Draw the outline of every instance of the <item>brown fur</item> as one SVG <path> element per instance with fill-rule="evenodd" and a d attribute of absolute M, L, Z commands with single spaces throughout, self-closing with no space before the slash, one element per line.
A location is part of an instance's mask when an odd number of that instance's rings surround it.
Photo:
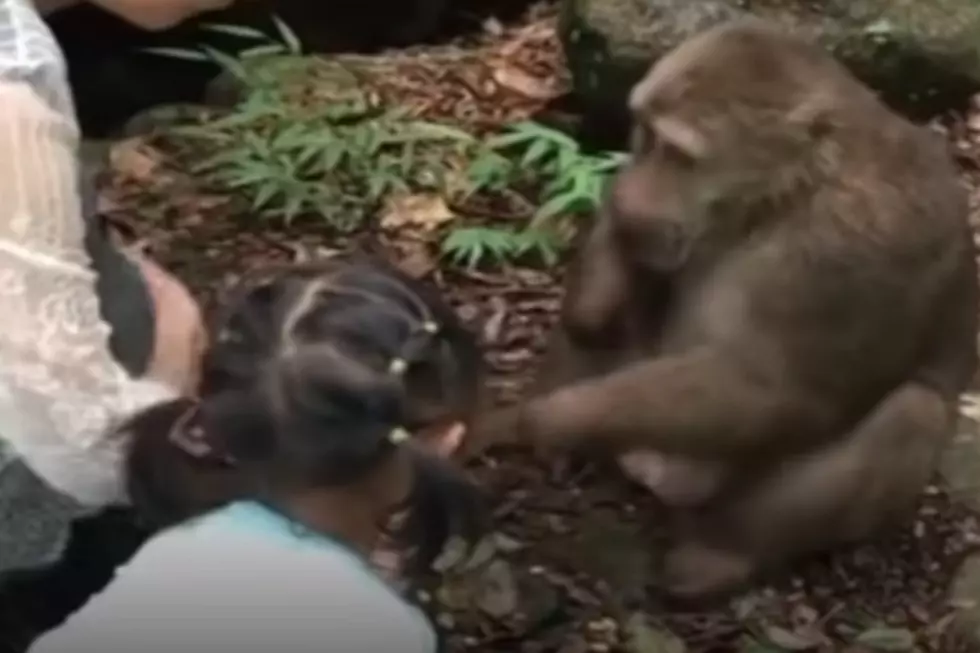
<path fill-rule="evenodd" d="M 508 439 L 566 448 L 593 445 L 620 456 L 627 470 L 661 497 L 677 518 L 676 544 L 666 557 L 666 590 L 688 599 L 734 588 L 762 569 L 809 552 L 870 536 L 911 511 L 954 427 L 957 395 L 966 387 L 976 367 L 977 275 L 964 195 L 941 140 L 892 113 L 826 52 L 757 22 L 739 22 L 715 28 L 687 41 L 653 67 L 630 95 L 636 130 L 632 162 L 616 177 L 605 209 L 570 276 L 562 319 L 539 395 L 519 406 L 491 413 L 475 425 L 469 440 L 478 447 Z"/>

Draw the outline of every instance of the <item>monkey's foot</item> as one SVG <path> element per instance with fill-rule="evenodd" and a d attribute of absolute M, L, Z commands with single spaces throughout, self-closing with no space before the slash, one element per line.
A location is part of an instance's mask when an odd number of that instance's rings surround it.
<path fill-rule="evenodd" d="M 697 542 L 688 542 L 677 545 L 665 554 L 663 589 L 673 598 L 684 601 L 707 600 L 726 595 L 738 590 L 749 581 L 755 570 L 755 565 L 748 556 L 736 552 L 713 548 Z"/>

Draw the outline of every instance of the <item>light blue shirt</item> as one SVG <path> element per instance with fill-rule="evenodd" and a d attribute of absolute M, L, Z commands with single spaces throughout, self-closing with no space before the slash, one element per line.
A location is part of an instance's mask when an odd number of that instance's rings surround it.
<path fill-rule="evenodd" d="M 30 653 L 105 653 L 115 651 L 130 653 L 300 653 L 435 653 L 436 636 L 423 614 L 400 597 L 353 552 L 329 538 L 298 529 L 295 524 L 256 503 L 238 502 L 151 538 L 130 563 L 119 570 L 114 582 L 59 628 L 45 635 L 31 648 Z"/>

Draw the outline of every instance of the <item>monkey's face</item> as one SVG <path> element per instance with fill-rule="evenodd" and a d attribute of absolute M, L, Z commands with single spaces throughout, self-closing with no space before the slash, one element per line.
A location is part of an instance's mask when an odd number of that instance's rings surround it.
<path fill-rule="evenodd" d="M 615 230 L 632 264 L 660 271 L 676 271 L 696 256 L 700 261 L 730 247 L 754 229 L 761 204 L 800 185 L 815 150 L 825 112 L 833 104 L 836 64 L 825 55 L 802 48 L 776 32 L 754 26 L 714 29 L 681 45 L 656 64 L 631 92 L 628 105 L 633 117 L 632 160 L 615 178 L 608 203 Z M 808 83 L 819 74 L 821 83 Z"/>
<path fill-rule="evenodd" d="M 609 217 L 612 221 L 615 238 L 630 263 L 637 268 L 658 272 L 672 272 L 681 268 L 688 259 L 695 243 L 702 233 L 705 223 L 695 203 L 688 198 L 690 184 L 683 176 L 683 170 L 673 170 L 671 165 L 655 159 L 656 155 L 638 156 L 615 176 L 612 184 L 608 201 Z"/>
<path fill-rule="evenodd" d="M 714 219 L 714 204 L 730 190 L 732 183 L 727 158 L 717 153 L 728 151 L 728 142 L 739 135 L 721 130 L 709 130 L 687 115 L 682 105 L 663 106 L 658 97 L 642 96 L 632 102 L 633 126 L 631 137 L 631 160 L 616 176 L 612 183 L 608 203 L 616 235 L 631 262 L 639 267 L 661 272 L 675 271 L 684 266 L 705 234 L 716 229 L 710 224 Z"/>

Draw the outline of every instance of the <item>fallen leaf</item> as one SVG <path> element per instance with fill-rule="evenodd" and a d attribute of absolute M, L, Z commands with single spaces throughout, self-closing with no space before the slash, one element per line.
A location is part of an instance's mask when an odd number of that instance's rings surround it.
<path fill-rule="evenodd" d="M 454 214 L 440 195 L 433 193 L 423 193 L 421 194 L 395 194 L 387 198 L 380 222 L 382 228 L 389 231 L 396 231 L 410 227 L 417 231 L 427 233 L 432 231 L 455 218 Z"/>
<path fill-rule="evenodd" d="M 508 535 L 501 532 L 495 532 L 493 535 L 495 548 L 504 553 L 511 553 L 519 550 L 525 546 L 518 540 Z"/>
<path fill-rule="evenodd" d="M 556 95 L 555 89 L 552 83 L 548 80 L 533 76 L 515 66 L 506 64 L 493 70 L 493 78 L 499 85 L 521 94 L 532 99 L 545 100 L 550 99 Z"/>
<path fill-rule="evenodd" d="M 493 310 L 492 314 L 483 325 L 482 334 L 483 341 L 488 344 L 495 344 L 500 341 L 508 312 L 508 305 L 506 301 L 498 296 L 490 297 L 489 302 Z"/>
<path fill-rule="evenodd" d="M 517 609 L 519 599 L 516 582 L 511 566 L 499 558 L 486 567 L 482 575 L 479 589 L 476 596 L 476 604 L 482 612 L 493 618 L 499 619 L 511 614 Z"/>
<path fill-rule="evenodd" d="M 866 630 L 855 639 L 855 643 L 863 645 L 877 651 L 912 651 L 915 646 L 915 638 L 912 632 L 903 628 L 887 628 L 883 627 Z"/>
<path fill-rule="evenodd" d="M 495 17 L 489 17 L 483 22 L 482 29 L 488 34 L 495 36 L 501 36 L 504 32 L 504 25 Z"/>
<path fill-rule="evenodd" d="M 794 606 L 791 616 L 793 623 L 799 626 L 810 626 L 818 622 L 820 617 L 819 613 L 813 608 L 810 606 L 802 604 Z"/>
<path fill-rule="evenodd" d="M 804 651 L 813 650 L 819 647 L 823 642 L 824 638 L 815 633 L 804 631 L 791 631 L 778 626 L 767 626 L 765 629 L 766 638 L 773 644 L 786 651 Z"/>
<path fill-rule="evenodd" d="M 742 621 L 747 621 L 760 605 L 761 599 L 758 595 L 748 594 L 740 598 L 734 600 L 733 605 L 734 611 L 738 619 Z"/>
<path fill-rule="evenodd" d="M 623 626 L 626 643 L 626 649 L 631 653 L 686 653 L 685 643 L 668 631 L 651 627 L 643 614 L 632 614 Z"/>
<path fill-rule="evenodd" d="M 461 537 L 453 537 L 446 543 L 441 554 L 432 562 L 432 568 L 439 573 L 445 573 L 451 569 L 463 563 L 466 555 L 469 551 L 469 546 Z"/>
<path fill-rule="evenodd" d="M 396 266 L 406 274 L 415 279 L 421 279 L 426 277 L 438 268 L 438 262 L 433 255 L 427 243 L 416 238 L 401 238 L 391 245 L 397 252 L 395 259 Z"/>
<path fill-rule="evenodd" d="M 110 166 L 121 176 L 139 182 L 149 182 L 159 176 L 159 170 L 163 156 L 159 151 L 145 143 L 142 138 L 131 138 L 121 141 L 112 147 L 109 154 Z"/>
<path fill-rule="evenodd" d="M 290 252 L 292 261 L 298 264 L 310 263 L 324 260 L 332 258 L 341 254 L 341 250 L 331 248 L 322 246 L 312 246 L 308 244 L 300 242 L 288 242 L 283 244 Z"/>

